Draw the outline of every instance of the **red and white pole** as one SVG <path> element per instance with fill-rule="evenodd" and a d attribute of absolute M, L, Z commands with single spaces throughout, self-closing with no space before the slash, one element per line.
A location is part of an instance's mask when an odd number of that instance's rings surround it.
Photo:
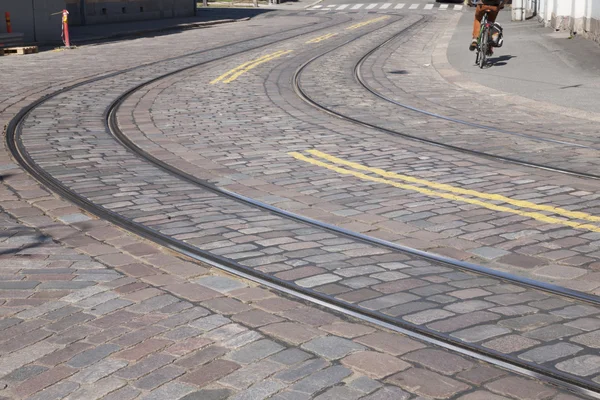
<path fill-rule="evenodd" d="M 12 33 L 12 28 L 10 14 L 9 12 L 5 12 L 6 27 L 7 33 Z"/>
<path fill-rule="evenodd" d="M 63 40 L 65 47 L 70 48 L 70 42 L 68 26 L 68 15 L 69 13 L 65 8 L 62 12 L 62 16 Z"/>

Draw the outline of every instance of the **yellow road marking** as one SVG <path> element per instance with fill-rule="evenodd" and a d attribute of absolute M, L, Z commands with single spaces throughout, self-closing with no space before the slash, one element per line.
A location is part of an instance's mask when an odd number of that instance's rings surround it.
<path fill-rule="evenodd" d="M 293 50 L 288 50 L 284 51 L 283 50 L 270 54 L 265 55 L 254 60 L 249 61 L 238 66 L 228 71 L 222 75 L 210 82 L 212 85 L 221 81 L 224 83 L 229 83 L 236 79 L 244 73 L 252 69 L 261 64 L 277 58 L 289 53 Z"/>
<path fill-rule="evenodd" d="M 345 165 L 358 170 L 371 172 L 386 178 L 400 179 L 409 182 L 421 184 L 430 187 L 455 193 L 473 196 L 488 200 L 499 201 L 523 208 L 528 208 L 552 213 L 572 218 L 584 220 L 592 222 L 600 222 L 600 217 L 583 212 L 569 210 L 549 205 L 543 205 L 523 200 L 513 199 L 502 195 L 480 192 L 473 190 L 460 188 L 446 184 L 438 183 L 422 179 L 383 170 L 384 169 L 369 167 L 353 162 L 338 158 L 334 156 L 315 150 L 308 150 L 307 152 L 314 156 L 327 160 L 333 163 Z"/>
<path fill-rule="evenodd" d="M 381 21 L 389 18 L 389 16 L 384 16 L 382 17 L 376 18 L 366 21 L 347 27 L 346 30 L 351 30 L 360 28 L 369 24 Z"/>
<path fill-rule="evenodd" d="M 282 51 L 282 50 L 274 53 L 265 55 L 253 60 L 244 63 L 228 71 L 210 82 L 210 84 L 215 84 L 220 82 L 229 83 L 233 81 L 246 72 L 264 63 L 280 57 L 293 51 L 291 50 Z M 383 16 L 359 23 L 345 28 L 348 30 L 356 29 L 367 25 L 373 23 L 387 19 L 390 16 Z M 329 33 L 305 42 L 306 44 L 313 43 L 317 43 L 335 36 L 339 33 Z"/>
<path fill-rule="evenodd" d="M 408 184 L 401 183 L 382 178 L 375 177 L 356 171 L 350 170 L 305 156 L 297 152 L 290 152 L 289 155 L 299 160 L 334 171 L 343 175 L 350 175 L 361 179 L 393 186 L 401 189 L 415 191 L 433 197 L 438 197 L 454 201 L 462 202 L 475 205 L 496 211 L 511 213 L 530 218 L 543 222 L 553 224 L 558 224 L 578 229 L 588 230 L 594 232 L 600 232 L 600 227 L 589 224 L 583 224 L 576 222 L 552 217 L 536 212 L 523 211 L 478 200 L 455 195 L 450 193 L 438 192 L 428 189 Z"/>
<path fill-rule="evenodd" d="M 238 77 L 261 64 L 280 57 L 293 51 L 291 50 L 282 51 L 282 50 L 274 53 L 265 55 L 253 60 L 244 63 L 228 71 L 210 82 L 210 84 L 215 84 L 219 82 L 229 83 L 237 79 Z M 390 16 L 383 16 L 359 23 L 345 28 L 348 30 L 356 29 L 367 25 L 387 19 Z M 313 43 L 317 43 L 335 36 L 339 33 L 329 33 L 305 42 L 306 44 Z"/>
<path fill-rule="evenodd" d="M 230 77 L 229 78 L 224 80 L 223 82 L 225 83 L 229 83 L 233 81 L 239 77 L 239 76 L 248 71 L 262 64 L 275 59 L 292 52 L 292 50 L 285 50 L 287 51 L 279 52 L 279 53 L 267 58 L 260 60 L 257 61 L 249 65 L 242 70 L 235 73 Z"/>
<path fill-rule="evenodd" d="M 213 84 L 217 83 L 225 78 L 230 75 L 257 61 L 270 57 L 274 54 L 278 54 L 282 51 L 278 51 L 278 52 L 271 54 L 264 55 L 259 58 L 255 60 L 252 60 L 242 64 L 237 67 L 230 70 L 225 73 L 212 81 L 209 83 Z"/>
<path fill-rule="evenodd" d="M 328 33 L 328 34 L 318 37 L 312 39 L 306 42 L 305 43 L 305 44 L 318 43 L 325 40 L 337 35 L 339 34 L 337 33 Z"/>

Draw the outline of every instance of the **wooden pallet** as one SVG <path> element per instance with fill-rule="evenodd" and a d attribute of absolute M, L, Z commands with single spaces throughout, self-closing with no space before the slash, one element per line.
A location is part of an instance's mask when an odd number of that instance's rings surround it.
<path fill-rule="evenodd" d="M 36 46 L 29 46 L 25 47 L 12 47 L 8 48 L 0 49 L 0 55 L 18 55 L 33 54 L 38 53 L 38 47 Z"/>

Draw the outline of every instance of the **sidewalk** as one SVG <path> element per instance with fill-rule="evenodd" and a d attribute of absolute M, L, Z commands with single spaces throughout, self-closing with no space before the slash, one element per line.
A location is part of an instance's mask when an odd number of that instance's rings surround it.
<path fill-rule="evenodd" d="M 504 47 L 495 50 L 494 64 L 491 68 L 482 70 L 474 65 L 475 54 L 468 51 L 467 47 L 470 41 L 474 11 L 470 9 L 460 20 L 448 48 L 448 59 L 451 65 L 467 79 L 496 90 L 561 106 L 600 114 L 600 46 L 583 38 L 568 39 L 567 32 L 555 32 L 551 29 L 545 28 L 535 21 L 511 22 L 509 11 L 502 11 L 497 21 L 504 27 L 505 38 Z"/>

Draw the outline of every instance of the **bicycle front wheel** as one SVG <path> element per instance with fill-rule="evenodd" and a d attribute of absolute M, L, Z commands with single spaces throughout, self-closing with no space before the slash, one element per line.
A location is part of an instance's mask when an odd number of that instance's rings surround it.
<path fill-rule="evenodd" d="M 483 29 L 480 41 L 479 52 L 479 57 L 478 62 L 479 60 L 479 66 L 481 69 L 486 65 L 487 55 L 489 48 L 489 32 L 487 27 Z"/>

